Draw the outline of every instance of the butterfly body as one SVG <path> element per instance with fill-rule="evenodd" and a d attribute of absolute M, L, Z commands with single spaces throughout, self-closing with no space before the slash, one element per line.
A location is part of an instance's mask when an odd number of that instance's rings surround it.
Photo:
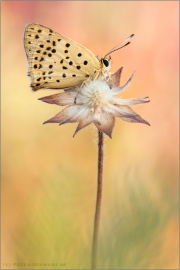
<path fill-rule="evenodd" d="M 24 45 L 28 61 L 28 74 L 31 78 L 31 89 L 34 91 L 44 88 L 51 89 L 63 89 L 82 85 L 85 82 L 92 79 L 103 77 L 111 67 L 111 58 L 106 58 L 98 59 L 91 51 L 74 41 L 48 28 L 38 24 L 29 24 L 25 27 L 24 38 Z"/>

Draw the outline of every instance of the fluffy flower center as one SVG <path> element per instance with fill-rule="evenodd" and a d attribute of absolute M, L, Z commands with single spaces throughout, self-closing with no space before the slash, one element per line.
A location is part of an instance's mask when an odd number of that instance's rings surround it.
<path fill-rule="evenodd" d="M 110 101 L 113 97 L 113 94 L 108 84 L 104 81 L 99 80 L 95 80 L 90 82 L 83 87 L 81 92 L 83 96 L 82 99 L 83 99 L 83 103 L 87 105 L 90 108 L 94 109 L 94 110 L 98 108 L 101 109 L 105 108 L 103 107 L 108 107 Z"/>

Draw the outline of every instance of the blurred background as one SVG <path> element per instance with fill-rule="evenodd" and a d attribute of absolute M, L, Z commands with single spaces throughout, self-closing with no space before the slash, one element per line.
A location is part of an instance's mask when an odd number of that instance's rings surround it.
<path fill-rule="evenodd" d="M 127 91 L 123 93 L 123 98 L 150 96 L 151 103 L 133 108 L 152 126 L 130 123 L 117 119 L 112 139 L 106 138 L 106 151 L 103 194 L 99 241 L 98 268 L 106 269 L 179 269 L 178 262 L 178 220 L 178 162 L 179 136 L 178 132 L 179 106 L 179 1 L 93 1 L 89 2 L 73 1 L 5 1 L 1 2 L 2 21 L 1 29 L 2 41 L 2 194 L 2 269 L 24 269 L 28 268 L 45 269 L 90 269 L 91 247 L 96 195 L 97 153 L 97 141 L 96 130 L 92 125 L 82 130 L 72 139 L 76 124 L 61 125 L 55 124 L 41 124 L 61 110 L 59 106 L 42 103 L 38 98 L 58 92 L 43 90 L 33 93 L 29 87 L 30 81 L 27 75 L 27 62 L 23 45 L 23 34 L 25 25 L 29 23 L 40 23 L 82 44 L 100 57 L 131 34 L 135 34 L 130 45 L 112 54 L 113 65 L 110 71 L 115 72 L 120 66 L 124 66 L 122 77 L 123 84 L 136 69 L 134 79 Z"/>

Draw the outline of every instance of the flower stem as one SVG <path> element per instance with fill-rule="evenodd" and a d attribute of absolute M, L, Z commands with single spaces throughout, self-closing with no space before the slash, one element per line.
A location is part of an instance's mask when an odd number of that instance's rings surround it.
<path fill-rule="evenodd" d="M 92 246 L 92 269 L 96 269 L 97 261 L 98 243 L 99 226 L 100 220 L 101 203 L 102 195 L 103 177 L 103 169 L 104 151 L 104 134 L 99 129 L 98 132 L 98 166 L 97 185 L 97 190 L 96 207 L 94 221 L 93 241 Z"/>

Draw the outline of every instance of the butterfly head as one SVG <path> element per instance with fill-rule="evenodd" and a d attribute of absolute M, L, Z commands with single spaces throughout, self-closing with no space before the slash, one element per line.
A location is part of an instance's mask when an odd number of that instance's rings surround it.
<path fill-rule="evenodd" d="M 104 57 L 100 59 L 101 65 L 102 70 L 106 71 L 110 71 L 109 70 L 112 64 L 112 61 L 110 55 L 108 59 L 107 56 L 116 51 L 130 44 L 129 40 L 135 35 L 133 34 L 131 35 L 125 40 L 117 45 L 113 48 L 107 53 L 106 53 Z"/>
<path fill-rule="evenodd" d="M 101 65 L 102 65 L 102 69 L 105 71 L 108 71 L 110 68 L 112 64 L 112 61 L 110 55 L 109 58 L 105 57 L 100 59 Z"/>

